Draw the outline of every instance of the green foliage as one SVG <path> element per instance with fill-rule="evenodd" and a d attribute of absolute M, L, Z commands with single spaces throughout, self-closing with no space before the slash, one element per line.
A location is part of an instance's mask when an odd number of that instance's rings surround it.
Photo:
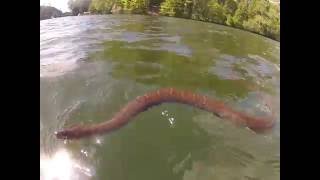
<path fill-rule="evenodd" d="M 271 4 L 269 1 L 265 0 L 254 0 L 246 6 L 248 6 L 248 17 L 242 22 L 243 28 L 272 38 L 279 40 L 280 38 L 280 14 L 279 10 L 277 6 Z"/>
<path fill-rule="evenodd" d="M 110 13 L 115 8 L 120 9 L 121 11 L 140 14 L 144 14 L 154 5 L 160 5 L 160 15 L 186 18 L 217 23 L 244 29 L 278 40 L 280 39 L 280 10 L 278 5 L 271 4 L 268 0 L 92 0 L 89 8 L 89 11 L 93 13 L 103 13 L 101 14 Z M 91 0 L 70 0 L 73 8 L 70 9 L 77 9 L 74 7 L 79 7 L 81 3 L 91 1 Z"/>
<path fill-rule="evenodd" d="M 244 21 L 248 19 L 248 8 L 247 4 L 245 0 L 243 0 L 239 2 L 237 10 L 235 12 L 234 16 L 232 18 L 233 23 L 235 27 L 242 28 L 243 28 L 243 25 L 242 25 Z"/>
<path fill-rule="evenodd" d="M 193 4 L 191 18 L 196 20 L 207 21 L 208 21 L 209 13 L 209 7 L 207 5 L 210 0 L 193 0 Z"/>
<path fill-rule="evenodd" d="M 186 0 L 167 0 L 161 4 L 160 13 L 162 15 L 172 16 L 177 17 L 183 17 L 184 12 L 185 8 Z"/>
<path fill-rule="evenodd" d="M 211 0 L 208 5 L 210 8 L 210 12 L 209 17 L 210 21 L 222 24 L 224 24 L 224 23 L 227 19 L 226 14 L 225 16 L 226 12 L 224 10 L 223 5 L 218 2 L 218 0 Z"/>
<path fill-rule="evenodd" d="M 112 8 L 117 2 L 117 0 L 92 0 L 91 5 L 90 3 L 89 11 L 93 13 L 106 14 L 112 13 L 111 12 Z"/>
<path fill-rule="evenodd" d="M 233 17 L 231 15 L 227 15 L 227 17 L 226 24 L 230 26 L 234 26 L 234 24 Z"/>
<path fill-rule="evenodd" d="M 148 5 L 148 0 L 122 0 L 122 4 L 124 5 L 125 10 L 128 10 L 132 12 L 133 13 L 142 14 L 146 12 L 149 4 Z"/>
<path fill-rule="evenodd" d="M 143 14 L 146 13 L 147 10 L 149 5 L 149 0 L 92 0 L 91 4 L 90 5 L 89 11 L 93 13 L 106 14 L 111 13 L 111 11 L 116 9 L 118 10 L 127 12 L 139 14 Z"/>
<path fill-rule="evenodd" d="M 223 9 L 226 15 L 231 15 L 232 17 L 237 9 L 237 3 L 233 0 L 227 0 L 224 2 Z"/>
<path fill-rule="evenodd" d="M 90 3 L 91 5 L 91 0 L 69 0 L 68 3 L 69 8 L 72 10 L 73 15 L 78 15 L 79 13 L 83 13 L 88 11 L 89 9 Z"/>
<path fill-rule="evenodd" d="M 184 17 L 193 19 L 197 20 L 213 22 L 227 25 L 248 30 L 254 32 L 267 36 L 274 39 L 279 40 L 280 38 L 280 13 L 279 6 L 271 4 L 268 0 L 198 0 L 165 0 L 161 5 L 160 12 L 162 15 L 178 17 Z"/>

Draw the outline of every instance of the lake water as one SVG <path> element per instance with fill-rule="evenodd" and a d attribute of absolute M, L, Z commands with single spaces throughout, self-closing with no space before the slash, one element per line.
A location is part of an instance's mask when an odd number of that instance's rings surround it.
<path fill-rule="evenodd" d="M 238 180 L 280 180 L 280 43 L 255 34 L 223 26 L 195 21 L 174 18 L 133 15 L 108 15 L 106 16 L 87 16 L 67 17 L 40 21 L 40 169 L 40 179 L 107 180 Z M 207 112 L 189 106 L 178 104 L 163 104 L 138 115 L 133 121 L 123 128 L 110 134 L 76 141 L 63 141 L 55 139 L 54 132 L 75 123 L 95 123 L 107 120 L 129 101 L 142 94 L 163 87 L 171 87 L 190 90 L 222 100 L 237 109 L 256 115 L 273 114 L 277 116 L 277 123 L 273 130 L 265 134 L 257 134 L 245 128 L 239 128 Z"/>

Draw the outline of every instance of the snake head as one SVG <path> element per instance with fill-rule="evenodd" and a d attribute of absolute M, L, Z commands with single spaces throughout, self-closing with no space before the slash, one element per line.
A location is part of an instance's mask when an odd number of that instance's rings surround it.
<path fill-rule="evenodd" d="M 57 131 L 54 133 L 57 138 L 60 139 L 68 139 L 68 134 L 70 133 L 66 130 L 67 131 Z"/>
<path fill-rule="evenodd" d="M 78 137 L 81 133 L 81 127 L 83 126 L 79 125 L 75 125 L 77 126 L 74 126 L 70 128 L 59 131 L 57 131 L 55 132 L 55 136 L 59 139 L 65 139 L 63 140 L 69 139 L 73 139 L 78 138 Z"/>

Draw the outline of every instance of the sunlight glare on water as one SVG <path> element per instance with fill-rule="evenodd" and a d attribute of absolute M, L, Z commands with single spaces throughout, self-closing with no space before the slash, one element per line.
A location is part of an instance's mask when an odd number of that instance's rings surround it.
<path fill-rule="evenodd" d="M 40 180 L 72 180 L 79 175 L 79 170 L 87 176 L 92 177 L 91 170 L 81 165 L 74 160 L 72 159 L 71 155 L 68 151 L 64 149 L 60 149 L 52 156 L 43 155 L 40 159 Z"/>

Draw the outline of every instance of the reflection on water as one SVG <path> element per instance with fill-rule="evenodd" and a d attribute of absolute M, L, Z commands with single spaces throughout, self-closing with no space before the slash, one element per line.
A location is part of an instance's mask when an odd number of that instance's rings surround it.
<path fill-rule="evenodd" d="M 112 15 L 108 16 L 90 16 L 68 17 L 40 21 L 40 149 L 41 179 L 74 179 L 155 180 L 165 180 L 254 179 L 280 179 L 280 99 L 280 72 L 279 43 L 254 34 L 218 25 L 180 19 L 161 17 Z M 130 100 L 151 90 L 169 86 L 190 90 L 223 100 L 237 109 L 258 115 L 274 115 L 277 119 L 276 127 L 268 134 L 257 134 L 246 128 L 239 128 L 209 113 L 182 104 L 164 104 L 140 114 L 124 128 L 104 136 L 68 142 L 58 141 L 54 136 L 55 131 L 75 123 L 95 123 L 107 120 Z"/>
<path fill-rule="evenodd" d="M 88 179 L 93 176 L 92 171 L 84 166 L 81 165 L 71 158 L 71 154 L 66 150 L 64 149 L 60 149 L 53 155 L 52 156 L 44 155 L 40 158 L 40 180 L 66 180 L 79 179 L 83 180 Z"/>

